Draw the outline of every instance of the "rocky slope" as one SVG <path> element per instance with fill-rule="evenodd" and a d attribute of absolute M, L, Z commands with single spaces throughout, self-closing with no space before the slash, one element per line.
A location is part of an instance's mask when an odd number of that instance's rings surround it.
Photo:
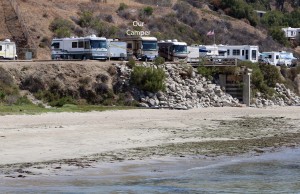
<path fill-rule="evenodd" d="M 181 66 L 177 64 L 166 63 L 158 68 L 163 68 L 166 74 L 166 91 L 164 92 L 152 93 L 139 90 L 130 85 L 130 76 L 133 69 L 121 64 L 115 64 L 119 72 L 118 81 L 124 85 L 119 88 L 130 88 L 131 91 L 136 100 L 140 102 L 140 107 L 160 108 L 183 109 L 210 107 L 221 107 L 225 106 L 236 107 L 243 106 L 239 102 L 239 100 L 224 92 L 220 86 L 211 82 L 201 75 L 196 73 L 197 69 L 190 71 L 188 66 Z M 275 97 L 271 99 L 265 99 L 261 97 L 252 100 L 252 107 L 256 107 L 260 108 L 270 106 L 285 106 L 300 105 L 300 97 L 284 86 L 284 84 L 276 84 L 275 91 Z M 143 63 L 142 66 L 148 67 L 157 68 L 155 65 L 148 63 Z"/>

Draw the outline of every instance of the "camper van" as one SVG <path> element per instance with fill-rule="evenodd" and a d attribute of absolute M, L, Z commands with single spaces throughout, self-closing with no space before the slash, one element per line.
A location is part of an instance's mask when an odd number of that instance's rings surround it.
<path fill-rule="evenodd" d="M 187 48 L 187 43 L 183 42 L 179 42 L 176 39 L 172 40 L 162 41 L 158 42 L 159 50 L 159 55 L 169 61 L 177 61 L 181 59 L 186 59 L 188 55 Z"/>
<path fill-rule="evenodd" d="M 260 61 L 271 65 L 282 66 L 286 66 L 290 67 L 291 66 L 295 63 L 297 58 L 294 57 L 292 53 L 284 51 L 275 52 L 273 51 L 271 52 L 262 52 L 259 57 Z"/>
<path fill-rule="evenodd" d="M 16 48 L 16 46 L 14 42 L 12 42 L 8 39 L 7 39 L 3 41 L 0 41 L 0 59 L 6 59 L 13 60 L 17 59 Z"/>
<path fill-rule="evenodd" d="M 128 56 L 134 56 L 139 60 L 140 60 L 149 61 L 147 60 L 153 61 L 158 55 L 158 51 L 157 38 L 153 37 L 133 36 L 129 36 L 119 39 L 122 41 L 127 42 L 127 50 Z"/>
<path fill-rule="evenodd" d="M 92 59 L 105 60 L 108 58 L 107 39 L 103 37 L 97 37 L 94 35 L 90 35 L 92 36 L 84 37 L 75 37 L 67 38 L 53 39 L 51 45 L 51 56 L 53 60 L 60 59 L 81 59 L 83 60 L 88 59 Z"/>
<path fill-rule="evenodd" d="M 127 44 L 126 42 L 122 42 L 115 39 L 116 40 L 110 39 L 108 39 L 108 48 L 109 58 L 111 59 L 122 60 L 126 60 L 127 58 Z"/>

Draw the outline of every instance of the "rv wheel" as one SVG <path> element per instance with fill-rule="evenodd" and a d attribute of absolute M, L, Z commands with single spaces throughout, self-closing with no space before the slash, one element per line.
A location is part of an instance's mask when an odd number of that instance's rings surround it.
<path fill-rule="evenodd" d="M 82 60 L 87 60 L 86 56 L 84 56 L 83 55 Z"/>

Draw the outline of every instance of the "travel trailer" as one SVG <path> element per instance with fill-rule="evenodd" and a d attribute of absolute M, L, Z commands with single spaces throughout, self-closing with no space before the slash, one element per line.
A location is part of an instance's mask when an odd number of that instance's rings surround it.
<path fill-rule="evenodd" d="M 298 59 L 293 56 L 293 53 L 283 51 L 277 52 L 271 51 L 273 52 L 262 52 L 259 57 L 260 61 L 271 65 L 282 66 L 288 66 L 288 67 L 292 66 L 294 62 Z"/>
<path fill-rule="evenodd" d="M 0 59 L 6 59 L 13 60 L 17 59 L 16 48 L 16 46 L 14 42 L 12 42 L 8 39 L 7 39 L 3 41 L 0 41 Z"/>
<path fill-rule="evenodd" d="M 199 46 L 197 45 L 190 45 L 192 46 L 187 46 L 187 54 L 188 52 L 187 61 L 189 63 L 198 63 L 199 61 Z"/>
<path fill-rule="evenodd" d="M 199 53 L 200 57 L 217 57 L 219 54 L 219 50 L 217 45 L 199 45 Z"/>
<path fill-rule="evenodd" d="M 181 59 L 184 60 L 186 59 L 188 55 L 187 48 L 187 44 L 184 42 L 179 42 L 175 39 L 173 40 L 162 41 L 158 42 L 159 51 L 159 55 L 169 61 L 177 61 Z"/>
<path fill-rule="evenodd" d="M 200 56 L 222 59 L 237 59 L 243 61 L 259 62 L 258 61 L 259 47 L 254 45 L 200 45 L 199 48 Z"/>
<path fill-rule="evenodd" d="M 107 39 L 103 37 L 97 37 L 94 35 L 90 35 L 92 36 L 84 37 L 79 37 L 63 38 L 53 39 L 51 45 L 51 56 L 53 60 L 60 59 L 81 59 L 83 60 L 88 59 L 92 59 L 105 60 L 108 58 Z"/>
<path fill-rule="evenodd" d="M 289 27 L 287 28 L 282 28 L 282 32 L 283 31 L 286 38 L 290 39 L 294 39 L 299 38 L 300 30 L 300 28 L 293 28 Z"/>
<path fill-rule="evenodd" d="M 109 58 L 112 59 L 123 60 L 127 59 L 127 44 L 126 42 L 122 42 L 117 40 L 109 39 L 108 42 L 108 48 Z"/>
<path fill-rule="evenodd" d="M 157 38 L 153 37 L 133 36 L 129 36 L 119 39 L 122 41 L 128 42 L 127 43 L 127 50 L 128 56 L 134 56 L 139 60 L 146 60 L 144 61 L 151 60 L 151 61 L 154 60 L 158 55 L 158 51 Z"/>

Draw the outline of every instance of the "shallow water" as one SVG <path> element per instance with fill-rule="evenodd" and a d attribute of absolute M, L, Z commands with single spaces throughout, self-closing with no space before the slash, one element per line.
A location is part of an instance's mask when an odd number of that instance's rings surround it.
<path fill-rule="evenodd" d="M 62 171 L 56 175 L 46 176 L 32 176 L 22 179 L 2 178 L 0 185 L 0 193 L 18 193 L 51 193 L 55 192 L 64 193 L 166 193 L 300 193 L 300 149 L 285 149 L 278 152 L 265 154 L 258 156 L 221 157 L 216 159 L 192 158 L 173 159 L 136 161 L 131 161 L 109 164 L 100 164 L 94 168 L 69 171 Z"/>

